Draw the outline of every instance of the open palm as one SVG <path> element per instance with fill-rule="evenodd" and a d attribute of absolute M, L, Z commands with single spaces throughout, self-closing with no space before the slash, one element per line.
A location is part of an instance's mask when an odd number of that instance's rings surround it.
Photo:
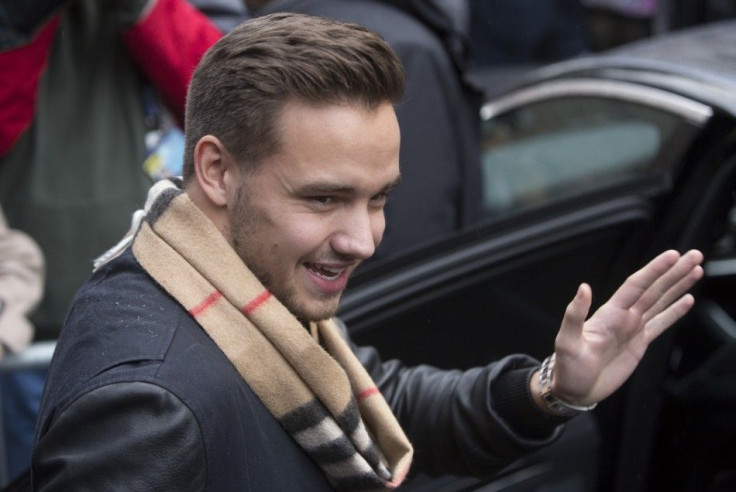
<path fill-rule="evenodd" d="M 553 380 L 553 392 L 568 402 L 583 405 L 595 403 L 609 396 L 627 380 L 642 358 L 649 344 L 685 314 L 694 304 L 693 296 L 686 293 L 703 275 L 701 264 L 703 256 L 698 250 L 692 250 L 683 255 L 673 250 L 662 253 L 640 270 L 628 277 L 611 298 L 586 321 L 592 302 L 591 288 L 586 284 L 581 285 L 574 299 L 568 306 L 555 342 L 556 364 Z"/>

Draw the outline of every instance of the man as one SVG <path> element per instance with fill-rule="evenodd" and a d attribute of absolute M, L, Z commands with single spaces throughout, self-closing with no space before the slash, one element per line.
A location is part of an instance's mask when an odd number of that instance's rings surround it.
<path fill-rule="evenodd" d="M 10 226 L 29 235 L 40 247 L 46 261 L 47 274 L 41 302 L 31 315 L 35 341 L 56 339 L 75 293 L 87 278 L 92 260 L 122 235 L 151 182 L 142 170 L 150 138 L 160 130 L 165 99 L 170 111 L 182 120 L 188 79 L 202 55 L 222 34 L 208 19 L 183 0 L 30 0 L 26 1 L 0 0 L 0 200 Z M 12 454 L 25 471 L 29 466 L 36 419 L 45 378 L 44 370 L 33 371 L 12 380 L 15 387 L 5 400 L 28 410 L 5 421 L 24 442 Z"/>
<path fill-rule="evenodd" d="M 614 392 L 635 368 L 649 342 L 688 310 L 694 299 L 685 293 L 702 274 L 700 252 L 666 252 L 630 278 L 607 304 L 585 322 L 592 295 L 584 284 L 566 312 L 553 357 L 543 366 L 521 354 L 465 372 L 403 366 L 397 361 L 382 362 L 374 350 L 352 346 L 343 327 L 332 318 L 351 272 L 376 249 L 384 228 L 383 210 L 387 196 L 399 182 L 399 131 L 393 107 L 400 98 L 405 85 L 400 64 L 384 40 L 361 27 L 297 14 L 274 14 L 243 23 L 210 49 L 196 70 L 188 92 L 183 190 L 176 181 L 161 181 L 150 191 L 145 212 L 137 215 L 132 235 L 101 259 L 100 266 L 73 303 L 51 367 L 38 428 L 32 471 L 37 490 L 101 489 L 192 490 L 356 490 L 397 488 L 412 468 L 432 473 L 489 474 L 527 452 L 551 443 L 561 432 L 560 424 Z M 413 457 L 412 441 L 423 443 Z"/>

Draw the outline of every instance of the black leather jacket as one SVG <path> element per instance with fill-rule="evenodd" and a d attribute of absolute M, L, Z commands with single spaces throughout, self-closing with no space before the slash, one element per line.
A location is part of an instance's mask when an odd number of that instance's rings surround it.
<path fill-rule="evenodd" d="M 73 304 L 51 366 L 37 430 L 37 444 L 32 461 L 32 476 L 35 490 L 255 490 L 330 490 L 321 472 L 276 421 L 220 351 L 191 317 L 141 269 L 129 252 L 98 271 L 82 289 Z M 537 361 L 524 356 L 512 356 L 485 367 L 463 371 L 445 371 L 427 366 L 407 367 L 395 360 L 384 362 L 373 348 L 353 347 L 393 409 L 415 447 L 414 469 L 432 473 L 489 475 L 519 457 L 552 442 L 560 432 L 560 420 L 551 419 L 537 410 L 527 393 L 527 378 Z"/>

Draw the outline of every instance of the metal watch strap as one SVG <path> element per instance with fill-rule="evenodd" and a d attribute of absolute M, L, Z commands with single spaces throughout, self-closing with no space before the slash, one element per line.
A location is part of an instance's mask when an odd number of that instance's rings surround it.
<path fill-rule="evenodd" d="M 541 391 L 541 396 L 548 408 L 553 414 L 566 417 L 569 416 L 574 416 L 582 412 L 590 411 L 596 407 L 597 403 L 590 406 L 580 406 L 571 404 L 561 399 L 552 392 L 552 376 L 556 358 L 554 353 L 543 361 L 540 371 L 539 384 Z"/>

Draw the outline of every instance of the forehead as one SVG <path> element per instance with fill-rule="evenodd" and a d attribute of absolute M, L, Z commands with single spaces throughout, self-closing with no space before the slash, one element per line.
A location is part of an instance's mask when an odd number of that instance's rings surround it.
<path fill-rule="evenodd" d="M 382 103 L 375 107 L 369 107 L 361 102 L 335 103 L 312 103 L 299 100 L 290 100 L 284 103 L 276 118 L 276 127 L 283 144 L 303 143 L 308 138 L 311 144 L 316 144 L 319 140 L 330 139 L 335 143 L 342 143 L 344 139 L 349 139 L 354 145 L 380 145 L 383 139 L 398 139 L 398 124 L 392 103 L 386 102 Z"/>
<path fill-rule="evenodd" d="M 399 161 L 400 133 L 393 106 L 388 102 L 375 108 L 368 108 L 359 104 L 325 104 L 319 105 L 292 101 L 285 104 L 278 117 L 277 126 L 280 147 L 275 154 L 264 159 L 258 169 L 264 172 L 276 172 L 283 178 L 305 182 L 319 182 L 348 185 L 352 183 L 368 186 L 381 182 L 396 181 L 399 174 Z"/>

